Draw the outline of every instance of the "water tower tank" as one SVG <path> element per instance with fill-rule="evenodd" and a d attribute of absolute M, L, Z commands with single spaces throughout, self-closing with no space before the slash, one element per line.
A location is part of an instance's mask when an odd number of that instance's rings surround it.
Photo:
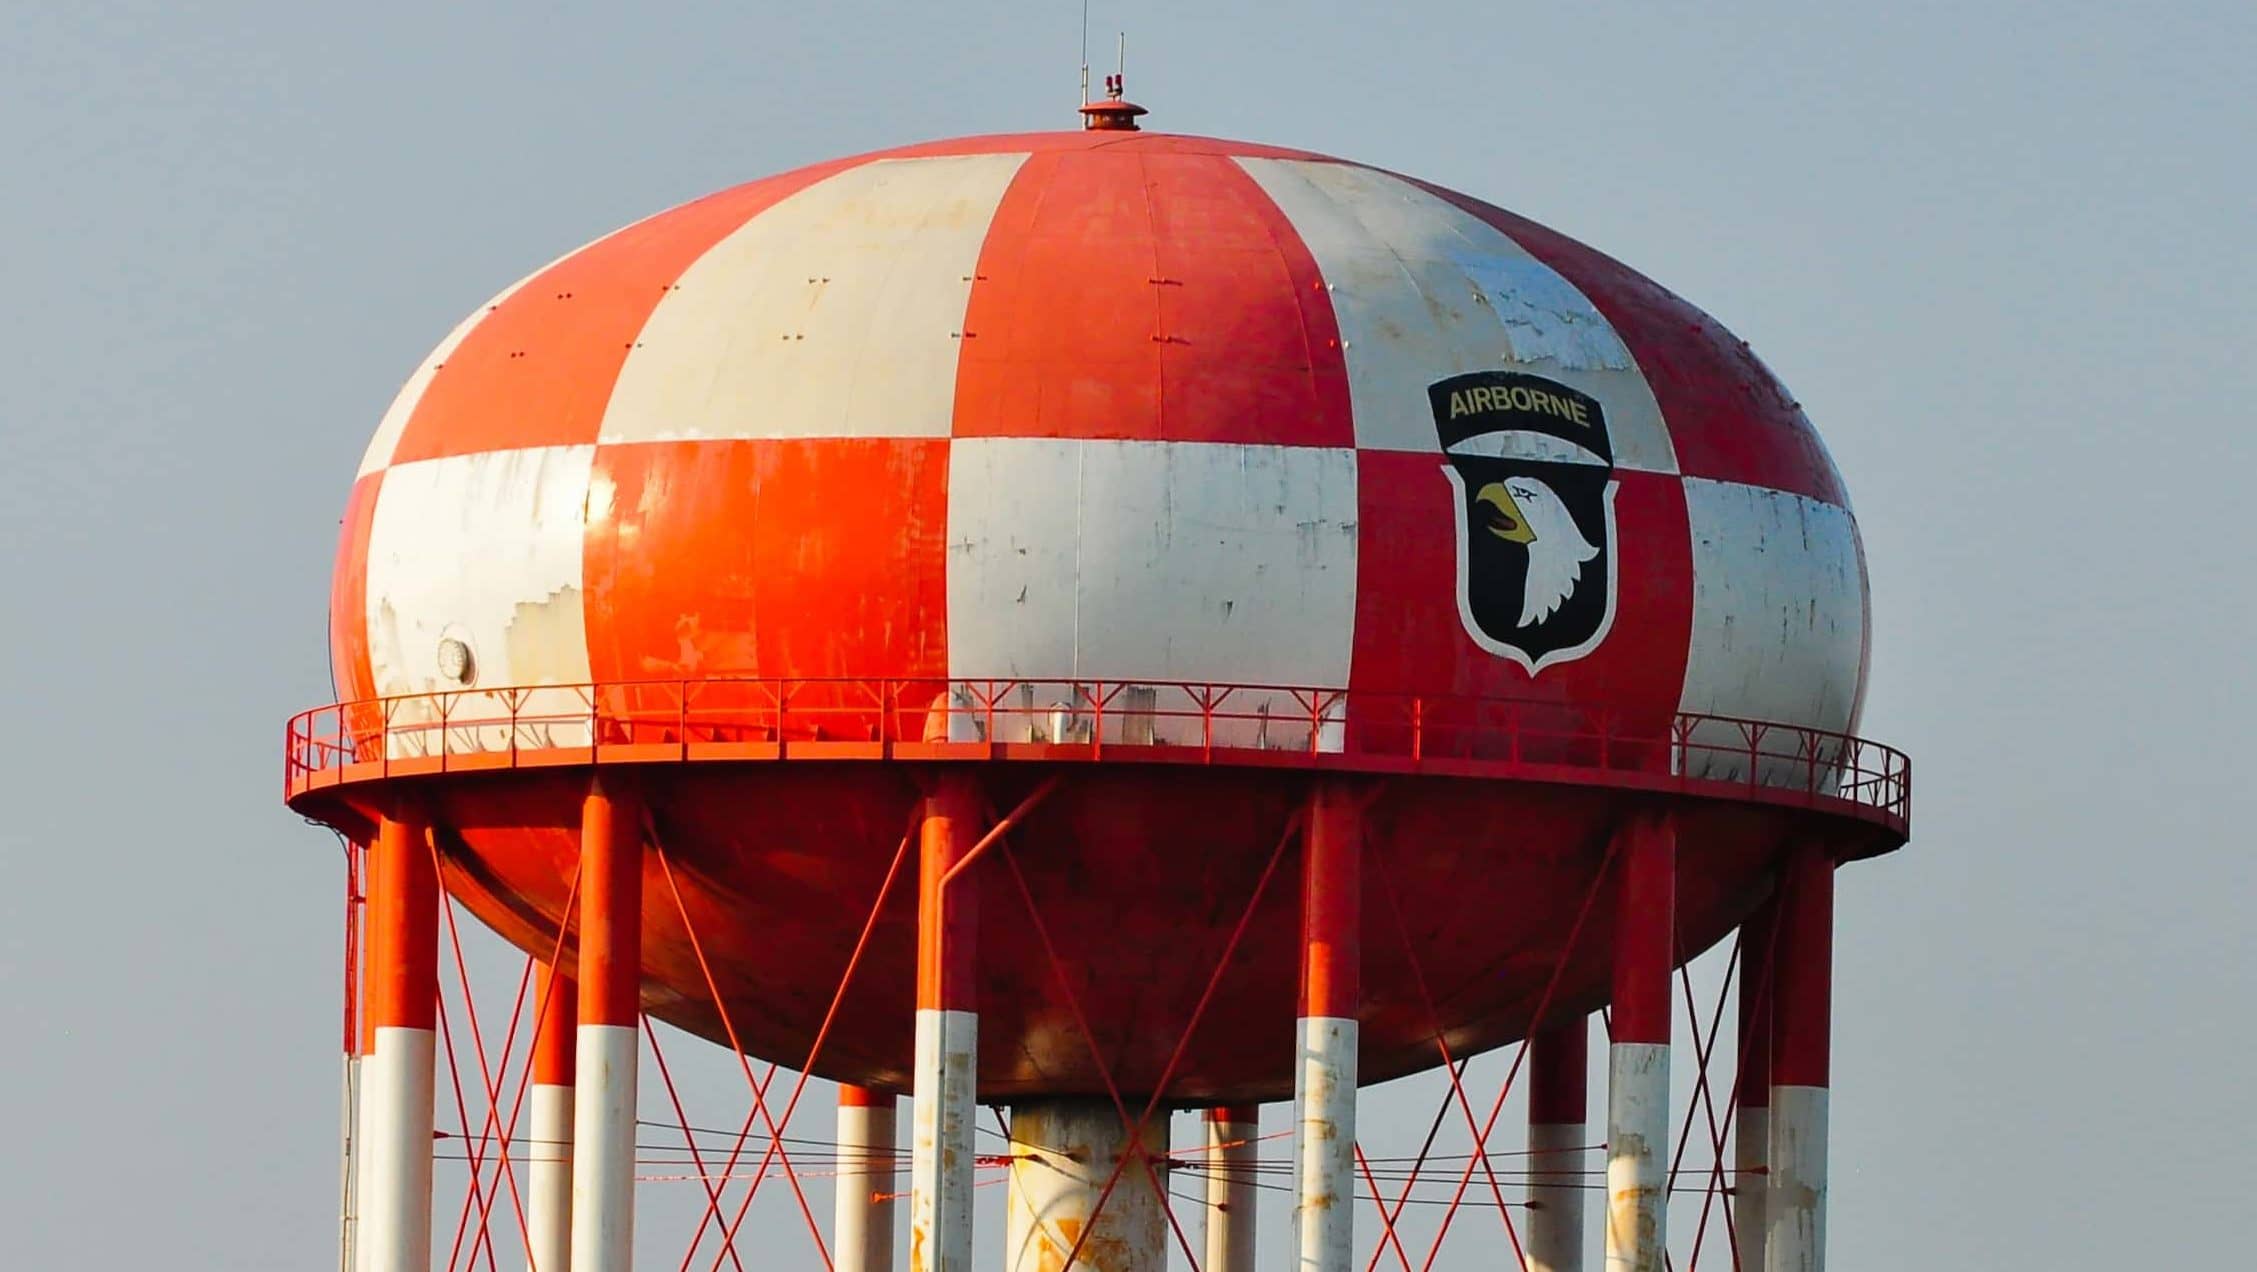
<path fill-rule="evenodd" d="M 330 605 L 338 704 L 292 722 L 291 802 L 381 850 L 387 826 L 437 853 L 447 891 L 529 953 L 585 963 L 595 900 L 624 897 L 633 1003 L 696 1034 L 881 1094 L 968 1081 L 962 1098 L 1047 1110 L 1128 1094 L 1132 1105 L 1322 1104 L 1310 1085 L 1384 1081 L 1616 1004 L 1644 939 L 1666 973 L 1777 900 L 1807 854 L 1833 865 L 1902 843 L 1908 793 L 1901 757 L 1855 739 L 1871 633 L 1863 553 L 1842 481 L 1805 414 L 1748 347 L 1690 304 L 1602 253 L 1475 198 L 1381 169 L 1274 146 L 1104 128 L 938 142 L 816 165 L 728 189 L 612 232 L 503 290 L 442 340 L 385 413 L 350 489 Z M 946 1173 L 936 1165 L 916 1257 L 951 1267 Z M 628 855 L 606 891 L 590 882 L 589 833 Z M 977 1040 L 946 1078 L 943 1036 Z"/>

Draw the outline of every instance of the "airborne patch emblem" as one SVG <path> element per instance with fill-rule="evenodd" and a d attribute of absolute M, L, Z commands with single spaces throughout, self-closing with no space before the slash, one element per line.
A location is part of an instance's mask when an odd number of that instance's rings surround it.
<path fill-rule="evenodd" d="M 1597 399 L 1563 384 L 1528 374 L 1485 370 L 1435 382 L 1428 390 L 1449 479 L 1455 489 L 1458 542 L 1457 602 L 1468 633 L 1488 652 L 1514 660 L 1532 673 L 1584 656 L 1603 641 L 1613 621 L 1616 594 L 1613 456 L 1602 409 Z"/>

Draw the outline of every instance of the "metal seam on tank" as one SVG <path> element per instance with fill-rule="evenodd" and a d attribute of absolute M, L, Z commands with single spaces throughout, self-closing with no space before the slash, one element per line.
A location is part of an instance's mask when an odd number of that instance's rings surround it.
<path fill-rule="evenodd" d="M 1034 202 L 1028 213 L 1026 242 L 1031 245 L 1039 236 L 1038 228 L 1043 224 L 1049 195 L 1059 176 L 1060 163 L 1045 164 L 1043 177 L 1033 194 Z M 1044 399 L 1038 395 L 1035 405 L 1031 436 L 1042 436 Z M 998 199 L 998 213 L 1019 178 L 1015 175 L 1011 185 L 1007 186 L 1003 197 Z M 1026 274 L 1026 264 L 1023 254 L 1016 263 L 1020 274 Z"/>
<path fill-rule="evenodd" d="M 1361 232 L 1368 243 L 1380 249 L 1380 253 L 1393 262 L 1405 285 L 1419 300 L 1432 322 L 1432 333 L 1437 347 L 1447 349 L 1450 344 L 1448 327 L 1442 320 L 1434 300 L 1420 284 L 1417 274 L 1394 244 L 1385 239 L 1352 205 L 1345 208 L 1349 221 Z M 1396 341 L 1408 341 L 1409 333 L 1396 330 L 1389 333 Z M 1310 187 L 1322 196 L 1330 197 L 1330 192 L 1310 181 Z M 1338 200 L 1333 200 L 1336 206 L 1341 206 Z"/>
<path fill-rule="evenodd" d="M 364 451 L 360 476 L 388 467 L 437 375 L 474 330 L 519 292 L 535 280 L 624 233 L 674 209 L 666 209 L 613 230 L 556 257 L 505 286 L 459 322 L 427 356 L 401 388 L 379 423 L 377 432 Z M 383 437 L 386 424 L 410 387 L 417 388 L 416 398 L 401 416 L 389 439 L 389 445 L 380 463 L 370 465 L 376 442 Z M 415 381 L 428 367 L 429 377 L 418 387 Z"/>
<path fill-rule="evenodd" d="M 882 298 L 917 237 L 932 226 L 935 217 L 945 204 L 961 198 L 965 188 L 978 174 L 974 169 L 963 168 L 956 184 L 935 193 L 912 231 L 888 253 L 885 275 L 876 293 Z M 875 345 L 866 328 L 862 338 L 854 344 L 855 373 L 848 376 L 848 388 L 840 407 L 840 423 L 853 419 L 853 405 L 862 380 L 860 372 Z M 1019 153 L 1019 160 L 988 213 L 987 224 L 982 230 L 981 243 L 985 242 L 1009 189 L 1030 156 Z M 979 249 L 972 252 L 972 276 L 965 288 L 965 312 L 977 282 Z M 882 307 L 873 303 L 865 316 L 865 323 L 874 327 Z M 951 376 L 950 431 L 953 435 L 953 385 L 957 377 Z M 957 335 L 961 336 L 966 313 L 959 313 L 956 318 Z M 960 366 L 963 341 L 959 338 L 956 344 L 956 353 Z"/>
<path fill-rule="evenodd" d="M 1148 286 L 1153 308 L 1153 343 L 1151 349 L 1156 390 L 1154 397 L 1155 431 L 1159 441 L 1169 441 L 1167 413 L 1168 383 L 1166 349 L 1166 318 L 1161 286 Z M 1150 248 L 1150 277 L 1156 279 L 1163 277 L 1160 259 L 1161 239 L 1158 218 L 1152 199 L 1152 176 L 1143 154 L 1134 157 L 1137 173 L 1137 187 L 1144 210 Z"/>
<path fill-rule="evenodd" d="M 1363 233 L 1363 237 L 1395 263 L 1397 269 L 1413 294 L 1420 300 L 1420 305 L 1433 324 L 1433 336 L 1438 336 L 1437 346 L 1446 349 L 1451 345 L 1451 325 L 1443 318 L 1439 300 L 1422 286 L 1416 270 L 1398 248 L 1375 228 L 1370 221 L 1366 221 L 1354 204 L 1334 197 L 1334 193 L 1309 180 L 1310 187 L 1333 203 L 1347 214 L 1347 220 Z M 1514 358 L 1510 344 L 1510 335 L 1505 330 L 1501 316 L 1491 307 L 1487 307 L 1499 328 L 1499 336 L 1505 336 L 1505 348 L 1499 357 L 1502 364 L 1520 360 Z M 1352 167 L 1366 176 L 1376 176 L 1385 180 L 1394 180 L 1408 189 L 1416 189 L 1407 183 L 1401 183 L 1391 174 L 1359 165 L 1345 165 L 1345 167 Z M 1474 284 L 1474 291 L 1481 291 L 1481 284 L 1458 266 L 1458 262 L 1435 262 L 1435 264 L 1447 264 L 1458 271 L 1458 276 Z M 1394 336 L 1399 341 L 1408 341 L 1408 332 L 1395 332 Z M 1441 227 L 1450 232 L 1456 232 L 1456 226 L 1449 226 L 1449 222 L 1445 218 Z M 1411 205 L 1411 198 L 1402 198 L 1402 204 Z M 1451 370 L 1469 370 L 1469 368 L 1451 368 Z M 1300 171 L 1296 170 L 1296 176 L 1300 176 Z M 1301 180 L 1308 180 L 1303 175 Z"/>
<path fill-rule="evenodd" d="M 1277 223 L 1282 222 L 1290 231 L 1292 220 L 1265 188 L 1233 157 L 1226 161 L 1252 191 L 1252 196 L 1269 209 L 1271 216 L 1256 217 L 1278 261 L 1288 293 L 1293 297 L 1300 341 L 1304 354 L 1303 379 L 1311 401 L 1322 403 L 1324 397 L 1317 372 L 1317 352 L 1311 341 L 1310 303 L 1294 280 L 1290 259 L 1277 233 Z M 1327 281 L 1312 252 L 1309 263 L 1316 278 L 1315 288 L 1307 289 L 1324 298 L 1324 305 L 1335 333 L 1333 348 L 1340 356 L 1340 372 L 1345 393 L 1347 371 L 1337 313 L 1332 309 Z M 1350 403 L 1348 420 L 1349 442 L 1353 446 L 1354 431 L 1353 408 Z"/>

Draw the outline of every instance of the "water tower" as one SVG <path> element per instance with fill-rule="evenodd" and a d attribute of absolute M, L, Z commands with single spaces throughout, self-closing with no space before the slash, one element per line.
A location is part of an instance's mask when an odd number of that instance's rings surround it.
<path fill-rule="evenodd" d="M 1745 345 L 1680 298 L 1602 254 L 1478 199 L 1384 170 L 1285 148 L 1142 131 L 1116 94 L 1079 131 L 965 138 L 829 162 L 734 187 L 615 231 L 507 288 L 444 339 L 383 416 L 348 498 L 331 600 L 337 702 L 289 724 L 287 801 L 360 846 L 367 904 L 349 991 L 356 1264 L 383 1272 L 429 1266 L 438 913 L 447 895 L 545 966 L 525 1157 L 528 1260 L 542 1269 L 626 1269 L 633 1229 L 637 1025 L 645 1016 L 842 1084 L 841 1143 L 890 1152 L 895 1098 L 911 1098 L 908 1268 L 970 1272 L 975 1110 L 1007 1113 L 1009 1269 L 1160 1270 L 1176 1245 L 1164 1177 L 1190 1153 L 1239 1162 L 1258 1103 L 1292 1100 L 1293 1230 L 1255 1236 L 1239 1178 L 1214 1170 L 1203 1266 L 1347 1272 L 1354 1254 L 1357 1087 L 1525 1040 L 1533 1165 L 1523 1262 L 1553 1272 L 1587 1266 L 1573 1157 L 1600 1141 L 1607 1268 L 1663 1266 L 1674 969 L 1741 929 L 1736 1215 L 1740 1267 L 1819 1268 L 1824 1247 L 1831 903 L 1835 867 L 1905 842 L 1910 780 L 1903 756 L 1855 737 L 1871 633 L 1862 552 L 1842 482 L 1805 414 Z M 857 1271 L 895 1266 L 880 1189 L 842 1188 L 828 1258 Z M 1585 1038 L 1603 1008 L 1611 1040 L 1600 1124 L 1586 1130 Z M 1167 1143 L 1167 1112 L 1207 1108 L 1208 1147 Z"/>

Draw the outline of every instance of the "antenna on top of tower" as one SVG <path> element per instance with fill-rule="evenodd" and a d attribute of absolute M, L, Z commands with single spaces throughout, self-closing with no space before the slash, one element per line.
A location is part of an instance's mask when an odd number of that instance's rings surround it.
<path fill-rule="evenodd" d="M 1116 72 L 1105 77 L 1103 100 L 1089 96 L 1087 57 L 1086 16 L 1087 6 L 1085 0 L 1083 69 L 1083 87 L 1084 101 L 1080 108 L 1084 128 L 1089 130 L 1138 131 L 1136 118 L 1149 112 L 1142 107 L 1125 100 L 1125 31 L 1118 34 Z"/>

